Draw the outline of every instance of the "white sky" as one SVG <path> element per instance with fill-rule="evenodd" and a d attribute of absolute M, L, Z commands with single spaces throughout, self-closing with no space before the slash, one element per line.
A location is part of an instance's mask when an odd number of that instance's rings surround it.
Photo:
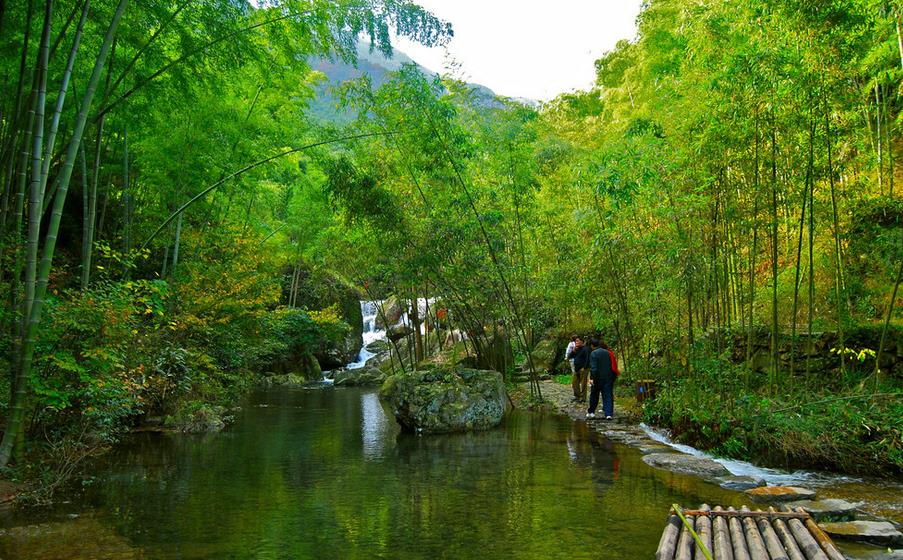
<path fill-rule="evenodd" d="M 420 64 L 434 71 L 445 71 L 447 54 L 461 66 L 462 74 L 455 77 L 487 86 L 500 95 L 548 100 L 563 92 L 591 87 L 595 77 L 593 62 L 622 39 L 633 39 L 636 32 L 636 20 L 642 0 L 417 0 L 418 4 L 453 25 L 454 37 L 445 49 L 441 47 L 428 48 L 405 40 L 397 41 L 396 46 Z"/>

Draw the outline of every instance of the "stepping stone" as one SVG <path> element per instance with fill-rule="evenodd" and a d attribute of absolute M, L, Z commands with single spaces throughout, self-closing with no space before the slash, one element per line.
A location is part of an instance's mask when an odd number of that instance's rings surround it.
<path fill-rule="evenodd" d="M 903 534 L 892 523 L 885 521 L 851 521 L 849 522 L 823 523 L 818 524 L 824 531 L 833 537 L 884 545 L 891 544 L 903 544 Z"/>
<path fill-rule="evenodd" d="M 648 444 L 639 446 L 639 449 L 642 454 L 647 455 L 653 453 L 672 453 L 676 452 L 676 450 L 667 445 L 655 443 Z"/>
<path fill-rule="evenodd" d="M 798 487 L 790 487 L 777 486 L 773 487 L 761 487 L 744 491 L 753 501 L 761 503 L 783 502 L 801 500 L 813 500 L 816 496 L 816 491 Z"/>
<path fill-rule="evenodd" d="M 678 453 L 654 453 L 643 456 L 643 461 L 650 466 L 675 472 L 689 474 L 709 478 L 716 478 L 730 475 L 730 472 L 722 465 L 711 459 Z"/>
<path fill-rule="evenodd" d="M 840 499 L 824 499 L 820 500 L 803 500 L 790 503 L 794 507 L 802 507 L 814 517 L 819 518 L 830 516 L 842 516 L 851 515 L 859 508 L 863 506 L 862 502 L 853 503 Z"/>
<path fill-rule="evenodd" d="M 759 479 L 748 476 L 731 476 L 721 479 L 720 484 L 721 487 L 726 489 L 742 491 L 766 486 L 766 481 L 763 479 Z"/>

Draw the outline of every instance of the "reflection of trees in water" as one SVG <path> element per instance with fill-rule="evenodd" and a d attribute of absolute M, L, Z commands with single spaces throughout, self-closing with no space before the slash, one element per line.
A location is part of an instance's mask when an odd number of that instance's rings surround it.
<path fill-rule="evenodd" d="M 669 474 L 646 467 L 637 451 L 624 449 L 587 428 L 586 424 L 558 416 L 514 412 L 502 427 L 484 432 L 433 436 L 402 435 L 392 419 L 382 417 L 372 392 L 346 389 L 334 391 L 272 392 L 248 403 L 229 432 L 207 436 L 145 436 L 111 456 L 111 463 L 91 492 L 91 502 L 111 513 L 102 520 L 154 557 L 167 557 L 173 550 L 188 557 L 254 557 L 373 558 L 479 557 L 483 560 L 511 557 L 551 558 L 604 545 L 605 558 L 642 558 L 653 554 L 662 516 L 672 502 L 716 503 L 708 489 L 681 487 L 686 478 L 669 479 Z"/>
<path fill-rule="evenodd" d="M 590 470 L 590 475 L 597 492 L 604 492 L 619 477 L 620 461 L 614 443 L 591 429 L 586 422 L 573 422 L 567 441 L 568 454 L 572 463 L 579 467 Z"/>

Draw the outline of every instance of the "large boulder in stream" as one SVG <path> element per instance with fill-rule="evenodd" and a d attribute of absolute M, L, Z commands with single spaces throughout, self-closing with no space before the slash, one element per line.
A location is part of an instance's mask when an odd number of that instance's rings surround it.
<path fill-rule="evenodd" d="M 381 389 L 381 396 L 384 403 L 391 411 L 402 428 L 407 431 L 429 433 L 445 433 L 488 429 L 498 425 L 507 411 L 508 399 L 502 375 L 495 371 L 460 368 L 439 368 L 417 371 L 395 375 L 388 378 Z"/>

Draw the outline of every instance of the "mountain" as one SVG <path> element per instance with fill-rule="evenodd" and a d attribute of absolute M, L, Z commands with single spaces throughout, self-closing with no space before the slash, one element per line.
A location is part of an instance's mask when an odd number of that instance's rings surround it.
<path fill-rule="evenodd" d="M 319 59 L 311 62 L 312 69 L 323 73 L 328 79 L 317 87 L 317 95 L 311 103 L 311 113 L 319 120 L 340 124 L 347 124 L 356 116 L 338 107 L 338 100 L 332 90 L 346 81 L 356 79 L 367 73 L 370 76 L 374 87 L 378 87 L 389 80 L 389 73 L 399 70 L 405 64 L 415 64 L 426 76 L 435 77 L 438 73 L 418 64 L 402 51 L 394 48 L 391 58 L 387 58 L 377 50 L 371 52 L 368 45 L 359 42 L 357 46 L 357 66 L 338 60 Z M 478 102 L 489 107 L 499 107 L 500 103 L 496 94 L 489 88 L 480 84 L 467 83 L 475 90 Z M 515 100 L 528 105 L 537 105 L 533 100 L 517 99 Z"/>

